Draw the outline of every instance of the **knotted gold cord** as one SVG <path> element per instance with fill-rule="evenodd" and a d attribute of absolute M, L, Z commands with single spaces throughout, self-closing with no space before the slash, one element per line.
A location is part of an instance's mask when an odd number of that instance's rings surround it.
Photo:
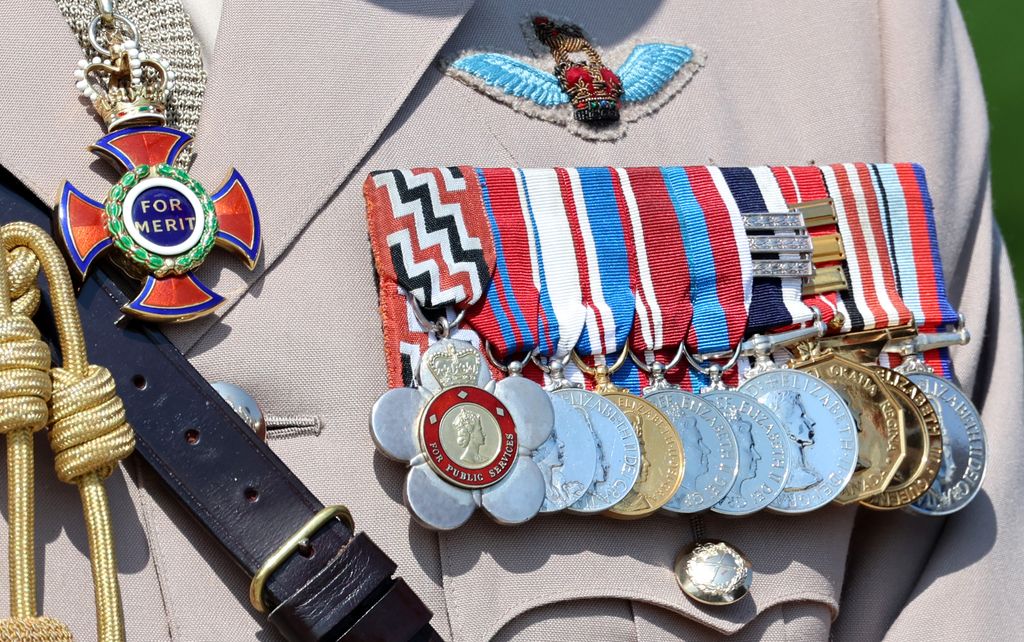
<path fill-rule="evenodd" d="M 108 504 L 102 481 L 134 447 L 134 436 L 108 370 L 88 364 L 83 335 L 69 276 L 58 248 L 42 229 L 20 221 L 0 227 L 4 247 L 0 254 L 0 433 L 7 434 L 9 486 L 9 558 L 11 593 L 11 619 L 0 620 L 0 641 L 70 641 L 70 629 L 54 619 L 36 616 L 34 542 L 33 433 L 50 422 L 50 438 L 59 479 L 79 486 L 89 541 L 96 602 L 98 639 L 104 642 L 124 641 L 124 629 Z M 42 298 L 35 284 L 40 265 L 49 282 L 52 304 L 63 357 L 63 367 L 50 369 L 50 352 L 30 318 Z"/>

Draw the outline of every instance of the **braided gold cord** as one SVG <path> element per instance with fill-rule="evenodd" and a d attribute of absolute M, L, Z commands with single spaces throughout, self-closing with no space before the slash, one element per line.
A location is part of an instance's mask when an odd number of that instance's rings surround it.
<path fill-rule="evenodd" d="M 15 619 L 0 620 L 0 642 L 71 642 L 73 638 L 71 633 L 67 626 L 55 619 L 47 617 L 28 617 Z"/>
<path fill-rule="evenodd" d="M 0 640 L 71 640 L 70 630 L 54 619 L 36 616 L 33 526 L 32 433 L 50 423 L 50 444 L 54 451 L 58 479 L 78 485 L 88 535 L 97 613 L 97 638 L 104 642 L 123 642 L 124 628 L 109 507 L 102 481 L 134 448 L 134 436 L 108 370 L 88 364 L 84 339 L 69 274 L 58 247 L 42 229 L 26 223 L 11 223 L 0 228 L 4 246 L 0 261 L 0 431 L 8 435 L 11 619 L 0 621 Z M 51 301 L 63 358 L 63 367 L 50 369 L 50 353 L 30 318 L 42 298 L 35 284 L 41 266 L 50 285 Z"/>

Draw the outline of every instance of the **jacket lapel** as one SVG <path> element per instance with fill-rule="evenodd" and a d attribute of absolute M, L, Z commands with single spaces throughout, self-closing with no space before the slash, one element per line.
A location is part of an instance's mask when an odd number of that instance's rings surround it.
<path fill-rule="evenodd" d="M 255 271 L 249 273 L 218 252 L 204 269 L 204 281 L 213 284 L 219 279 L 218 292 L 228 299 L 221 312 L 226 311 L 291 243 L 346 180 L 374 144 L 471 5 L 472 1 L 421 0 L 402 12 L 389 8 L 392 2 L 265 2 L 261 0 L 227 0 L 220 24 L 197 140 L 197 158 L 192 173 L 206 184 L 218 186 L 232 166 L 243 174 L 254 192 L 263 225 L 264 253 Z M 180 348 L 187 351 L 216 320 L 209 318 L 189 325 L 173 335 Z"/>
<path fill-rule="evenodd" d="M 265 249 L 257 269 L 251 273 L 221 252 L 214 252 L 202 269 L 202 279 L 228 299 L 221 312 L 226 311 L 281 254 L 348 177 L 380 135 L 474 1 L 422 0 L 397 10 L 390 1 L 348 2 L 226 0 L 212 60 L 196 144 L 197 158 L 190 172 L 210 190 L 216 189 L 234 166 L 247 179 L 260 210 Z M 0 163 L 46 202 L 53 202 L 64 179 L 99 199 L 108 190 L 114 173 L 86 149 L 103 134 L 101 123 L 78 95 L 72 74 L 82 53 L 52 0 L 30 0 L 12 5 L 4 17 L 10 33 L 0 47 L 13 72 L 6 85 L 13 89 L 0 95 L 0 131 L 14 133 L 0 142 Z M 213 317 L 189 324 L 172 334 L 185 351 L 217 320 Z"/>
<path fill-rule="evenodd" d="M 95 163 L 96 158 L 86 148 L 104 134 L 101 121 L 94 117 L 88 103 L 75 88 L 73 74 L 78 61 L 83 55 L 56 4 L 47 0 L 26 0 L 4 8 L 4 31 L 8 32 L 0 42 L 0 55 L 6 63 L 4 83 L 7 90 L 0 94 L 0 130 L 5 134 L 0 140 L 0 163 L 45 202 L 54 203 L 63 180 L 70 179 L 83 191 L 99 196 L 108 191 L 110 174 L 104 163 Z"/>

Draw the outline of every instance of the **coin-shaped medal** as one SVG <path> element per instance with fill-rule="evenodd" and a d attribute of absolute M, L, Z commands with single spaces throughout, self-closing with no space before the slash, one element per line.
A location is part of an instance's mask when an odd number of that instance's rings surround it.
<path fill-rule="evenodd" d="M 582 413 L 567 401 L 552 394 L 551 399 L 554 410 L 554 429 L 550 437 L 534 451 L 532 456 L 544 476 L 546 490 L 541 512 L 545 513 L 563 510 L 580 499 L 591 485 L 594 479 L 597 455 L 596 439 Z"/>
<path fill-rule="evenodd" d="M 664 389 L 646 394 L 643 398 L 659 409 L 670 419 L 682 442 L 685 462 L 683 479 L 678 491 L 664 506 L 666 510 L 682 513 L 694 513 L 709 509 L 725 497 L 734 484 L 738 466 L 737 443 L 729 422 L 712 402 L 700 396 L 677 389 Z"/>
<path fill-rule="evenodd" d="M 751 396 L 740 392 L 725 390 L 715 390 L 702 394 L 703 397 L 715 404 L 729 422 L 736 439 L 739 465 L 736 480 L 729 491 L 711 510 L 717 513 L 736 516 L 751 514 L 767 507 L 783 492 L 789 473 L 789 437 L 781 421 L 774 413 Z"/>
<path fill-rule="evenodd" d="M 626 415 L 638 438 L 640 447 L 640 471 L 636 482 L 624 498 L 606 512 L 609 516 L 626 519 L 632 519 L 647 516 L 664 506 L 675 494 L 681 485 L 684 469 L 684 454 L 681 440 L 670 420 L 663 413 L 650 403 L 641 398 L 626 392 L 609 392 L 601 394 L 611 401 Z"/>
<path fill-rule="evenodd" d="M 640 471 L 640 449 L 638 437 L 626 416 L 608 399 L 596 393 L 580 388 L 565 387 L 551 392 L 552 397 L 566 401 L 579 411 L 595 437 L 596 447 L 595 465 L 592 483 L 580 498 L 566 509 L 568 512 L 589 514 L 603 512 L 623 499 L 635 483 Z"/>
<path fill-rule="evenodd" d="M 884 490 L 891 482 L 905 455 L 905 444 L 903 412 L 888 387 L 871 368 L 849 360 L 833 352 L 829 351 L 796 362 L 793 367 L 812 374 L 830 385 L 840 393 L 854 417 L 858 440 L 858 462 L 853 477 L 836 499 L 837 503 L 847 504 L 866 499 Z"/>
<path fill-rule="evenodd" d="M 923 514 L 937 516 L 947 515 L 962 509 L 974 499 L 980 489 L 986 469 L 987 447 L 984 429 L 979 413 L 967 396 L 952 383 L 936 375 L 924 373 L 907 374 L 909 379 L 923 391 L 938 411 L 942 432 L 942 460 L 935 480 L 927 492 L 909 506 L 911 510 Z"/>
<path fill-rule="evenodd" d="M 789 475 L 782 493 L 769 505 L 768 509 L 782 513 L 804 513 L 823 507 L 836 498 L 850 480 L 857 464 L 858 445 L 854 418 L 840 395 L 836 390 L 813 375 L 799 370 L 784 368 L 759 374 L 742 383 L 739 390 L 752 396 L 775 413 L 783 423 L 789 439 Z"/>
<path fill-rule="evenodd" d="M 924 494 L 935 480 L 942 460 L 942 433 L 938 415 L 927 396 L 903 374 L 880 366 L 873 367 L 881 379 L 889 385 L 904 412 L 904 421 L 907 450 L 906 456 L 889 486 L 884 491 L 861 502 L 866 507 L 879 509 L 894 509 L 908 505 Z"/>

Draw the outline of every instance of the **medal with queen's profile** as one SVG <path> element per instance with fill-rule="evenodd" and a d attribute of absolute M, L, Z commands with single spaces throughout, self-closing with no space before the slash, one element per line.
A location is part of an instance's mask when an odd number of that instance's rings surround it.
<path fill-rule="evenodd" d="M 545 479 L 530 455 L 551 436 L 554 418 L 552 404 L 546 392 L 533 382 L 517 375 L 494 383 L 479 351 L 469 343 L 442 337 L 422 355 L 419 370 L 419 388 L 394 388 L 380 397 L 371 411 L 371 437 L 383 455 L 410 465 L 404 489 L 404 502 L 418 522 L 434 530 L 448 530 L 461 526 L 479 506 L 499 523 L 511 524 L 524 522 L 536 515 L 545 499 Z"/>
<path fill-rule="evenodd" d="M 770 369 L 745 380 L 739 387 L 739 392 L 752 396 L 776 415 L 784 427 L 789 447 L 789 473 L 783 490 L 768 506 L 769 510 L 782 513 L 802 513 L 818 509 L 832 502 L 846 487 L 857 466 L 858 443 L 854 419 L 839 392 L 808 372 L 789 368 Z"/>

